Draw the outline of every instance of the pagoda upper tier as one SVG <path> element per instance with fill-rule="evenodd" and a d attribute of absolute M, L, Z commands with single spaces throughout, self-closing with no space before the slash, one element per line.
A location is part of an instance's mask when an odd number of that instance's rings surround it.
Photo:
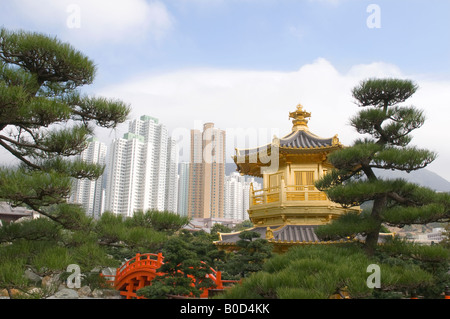
<path fill-rule="evenodd" d="M 313 244 L 325 243 L 314 234 L 317 226 L 326 224 L 349 212 L 360 212 L 360 207 L 343 207 L 339 204 L 331 201 L 326 194 L 315 187 L 315 183 L 335 168 L 326 160 L 329 153 L 344 148 L 336 135 L 330 138 L 322 138 L 309 131 L 308 123 L 311 113 L 305 111 L 301 105 L 297 105 L 296 111 L 288 113 L 293 125 L 291 132 L 282 138 L 274 138 L 271 143 L 253 149 L 237 149 L 234 158 L 238 170 L 241 174 L 262 177 L 264 186 L 260 189 L 255 189 L 250 184 L 248 215 L 254 226 L 251 230 L 260 233 L 262 237 L 274 244 L 275 250 L 283 251 L 294 245 Z M 239 238 L 238 232 L 229 234 L 220 234 L 220 240 L 214 243 L 226 249 L 235 249 L 236 243 Z"/>
<path fill-rule="evenodd" d="M 259 177 L 263 177 L 261 170 L 262 167 L 269 166 L 268 157 L 269 159 L 275 150 L 279 156 L 280 164 L 292 163 L 300 161 L 315 162 L 324 162 L 327 154 L 343 147 L 337 135 L 330 138 L 322 138 L 311 132 L 308 127 L 308 122 L 307 118 L 311 117 L 311 113 L 304 111 L 302 105 L 298 104 L 295 112 L 289 112 L 289 117 L 293 119 L 293 126 L 291 132 L 281 138 L 274 137 L 271 143 L 254 148 L 246 149 L 236 149 L 236 153 L 233 159 L 237 166 L 237 171 L 244 175 L 249 175 Z"/>

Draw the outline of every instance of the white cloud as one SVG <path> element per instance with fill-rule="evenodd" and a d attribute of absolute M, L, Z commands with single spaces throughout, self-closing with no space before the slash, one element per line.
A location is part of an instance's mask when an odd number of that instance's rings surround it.
<path fill-rule="evenodd" d="M 187 131 L 206 122 L 214 122 L 216 127 L 236 132 L 239 129 L 259 131 L 258 140 L 245 146 L 256 146 L 265 143 L 272 138 L 274 132 L 281 137 L 291 130 L 291 122 L 287 115 L 300 103 L 312 114 L 309 124 L 311 131 L 322 137 L 331 137 L 337 133 L 344 144 L 349 145 L 359 136 L 348 124 L 349 118 L 358 111 L 351 95 L 351 89 L 362 80 L 371 77 L 391 77 L 408 78 L 418 82 L 420 89 L 409 102 L 425 109 L 428 119 L 424 127 L 414 133 L 413 145 L 437 151 L 441 156 L 429 167 L 450 180 L 450 173 L 447 168 L 447 164 L 450 160 L 450 150 L 441 142 L 446 134 L 448 106 L 450 101 L 450 83 L 429 80 L 403 74 L 399 68 L 393 65 L 380 62 L 364 65 L 356 65 L 343 75 L 326 59 L 318 59 L 312 63 L 305 65 L 293 72 L 209 69 L 187 69 L 161 74 L 154 74 L 127 82 L 105 88 L 98 94 L 122 99 L 132 104 L 132 119 L 144 114 L 155 116 L 172 131 Z M 229 137 L 227 148 L 227 162 L 234 151 L 235 141 Z M 113 136 L 121 136 L 120 130 Z M 187 137 L 184 145 L 189 146 Z M 123 132 L 128 127 L 122 125 Z M 187 150 L 183 156 L 190 155 Z"/>
<path fill-rule="evenodd" d="M 140 40 L 146 37 L 150 36 L 157 40 L 163 37 L 173 27 L 174 19 L 163 3 L 159 1 L 131 0 L 124 1 L 119 0 L 15 0 L 13 6 L 18 17 L 24 18 L 42 32 L 57 32 L 59 37 L 63 38 L 68 37 L 74 42 L 83 41 L 90 44 L 119 43 Z"/>

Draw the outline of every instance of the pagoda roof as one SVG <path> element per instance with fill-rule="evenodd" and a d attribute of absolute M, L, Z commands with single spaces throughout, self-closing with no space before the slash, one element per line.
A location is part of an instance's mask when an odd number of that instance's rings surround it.
<path fill-rule="evenodd" d="M 280 229 L 273 232 L 273 237 L 272 241 L 283 242 L 301 242 L 316 243 L 320 241 L 315 232 L 315 228 L 318 226 L 302 225 L 286 225 Z"/>
<path fill-rule="evenodd" d="M 288 225 L 273 226 L 269 227 L 265 226 L 259 226 L 246 229 L 246 231 L 253 231 L 259 233 L 261 239 L 265 239 L 270 243 L 281 246 L 303 245 L 314 244 L 336 244 L 349 243 L 357 241 L 361 242 L 365 242 L 365 237 L 358 235 L 352 238 L 349 237 L 336 240 L 323 240 L 319 239 L 315 232 L 319 225 Z M 229 233 L 219 233 L 220 239 L 214 242 L 215 245 L 222 246 L 236 247 L 236 242 L 241 239 L 239 236 L 242 231 Z M 385 234 L 381 233 L 377 243 L 383 243 L 390 239 L 394 236 L 394 233 L 387 233 Z"/>
<path fill-rule="evenodd" d="M 292 132 L 281 139 L 280 140 L 280 147 L 295 148 L 320 148 L 329 147 L 333 146 L 333 138 L 324 139 L 317 136 L 307 131 L 301 130 L 295 131 L 297 132 Z"/>
<path fill-rule="evenodd" d="M 312 133 L 308 130 L 299 129 L 299 130 L 293 131 L 280 139 L 276 138 L 270 143 L 255 148 L 245 149 L 236 149 L 236 157 L 248 156 L 263 152 L 267 154 L 269 153 L 272 147 L 278 147 L 280 152 L 287 151 L 293 151 L 296 153 L 309 153 L 312 151 L 330 151 L 342 147 L 336 135 L 331 138 L 322 138 Z"/>
<path fill-rule="evenodd" d="M 273 233 L 273 237 L 269 238 L 266 238 L 267 227 L 255 227 L 246 230 L 256 232 L 260 234 L 260 239 L 266 239 L 270 242 L 281 243 L 319 243 L 320 241 L 315 233 L 316 225 L 282 225 L 271 229 Z M 238 235 L 242 232 L 237 232 L 233 233 L 220 233 L 220 240 L 214 243 L 217 245 L 229 245 L 234 244 L 240 239 Z"/>
<path fill-rule="evenodd" d="M 323 138 L 311 132 L 308 127 L 308 121 L 307 119 L 311 117 L 311 113 L 304 111 L 303 107 L 300 103 L 294 112 L 289 112 L 289 117 L 293 119 L 293 126 L 291 132 L 281 138 L 274 137 L 272 142 L 258 147 L 245 149 L 235 149 L 234 161 L 237 166 L 237 170 L 242 174 L 262 177 L 261 167 L 270 165 L 269 161 L 273 151 L 276 151 L 280 157 L 285 155 L 290 157 L 295 156 L 309 156 L 314 154 L 325 155 L 335 150 L 343 148 L 337 135 L 330 138 Z"/>

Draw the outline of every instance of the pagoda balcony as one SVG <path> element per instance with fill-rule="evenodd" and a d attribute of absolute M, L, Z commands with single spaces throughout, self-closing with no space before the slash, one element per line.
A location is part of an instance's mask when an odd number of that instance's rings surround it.
<path fill-rule="evenodd" d="M 282 185 L 279 186 L 255 190 L 251 186 L 250 193 L 250 207 L 268 204 L 276 204 L 282 206 L 286 204 L 291 205 L 301 202 L 310 202 L 329 201 L 325 193 L 316 189 L 314 185 Z"/>

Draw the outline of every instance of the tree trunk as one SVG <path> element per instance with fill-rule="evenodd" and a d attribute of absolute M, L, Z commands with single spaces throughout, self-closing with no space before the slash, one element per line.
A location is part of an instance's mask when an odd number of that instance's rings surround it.
<path fill-rule="evenodd" d="M 364 247 L 367 254 L 371 256 L 375 253 L 376 248 L 378 241 L 379 235 L 379 231 L 374 231 L 367 234 Z"/>
<path fill-rule="evenodd" d="M 365 250 L 369 255 L 373 255 L 376 249 L 378 242 L 379 234 L 381 227 L 381 221 L 380 214 L 386 206 L 387 200 L 387 195 L 384 194 L 374 200 L 373 209 L 372 207 L 371 217 L 374 223 L 376 223 L 374 228 L 369 232 L 367 234 L 365 242 Z"/>
<path fill-rule="evenodd" d="M 14 295 L 12 291 L 8 286 L 6 289 L 8 293 L 10 299 L 15 299 Z"/>

